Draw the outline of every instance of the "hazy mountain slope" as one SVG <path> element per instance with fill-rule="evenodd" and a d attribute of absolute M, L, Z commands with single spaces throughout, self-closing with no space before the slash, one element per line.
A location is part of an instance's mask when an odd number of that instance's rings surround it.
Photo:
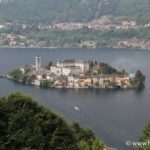
<path fill-rule="evenodd" d="M 45 22 L 65 22 L 70 21 L 81 22 L 85 22 L 90 21 L 94 19 L 98 19 L 99 17 L 103 15 L 107 15 L 111 14 L 117 16 L 127 16 L 131 18 L 146 22 L 150 21 L 150 1 L 148 0 L 41 0 L 1 0 L 0 7 L 0 20 L 9 21 L 24 21 Z"/>

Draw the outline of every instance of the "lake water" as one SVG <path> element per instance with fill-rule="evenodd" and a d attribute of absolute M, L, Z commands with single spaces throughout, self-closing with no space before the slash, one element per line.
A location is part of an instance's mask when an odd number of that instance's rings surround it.
<path fill-rule="evenodd" d="M 42 62 L 43 66 L 47 64 L 51 60 L 55 62 L 61 59 L 70 58 L 90 60 L 95 60 L 108 63 L 115 67 L 119 69 L 125 69 L 131 73 L 139 69 L 146 75 L 146 87 L 143 91 L 131 90 L 102 90 L 94 89 L 96 90 L 86 89 L 51 89 L 47 90 L 36 87 L 23 85 L 12 82 L 6 79 L 0 79 L 0 96 L 3 96 L 11 92 L 16 91 L 22 91 L 22 92 L 33 96 L 38 99 L 38 101 L 64 117 L 70 121 L 74 120 L 79 122 L 85 127 L 87 127 L 93 130 L 97 136 L 101 137 L 108 146 L 116 147 L 122 149 L 134 149 L 125 145 L 127 140 L 136 141 L 138 140 L 146 123 L 150 120 L 150 51 L 134 49 L 135 50 L 125 49 L 95 49 L 97 50 L 89 49 L 8 49 L 0 48 L 0 74 L 5 73 L 17 67 L 22 66 L 25 64 L 34 64 L 34 57 L 39 54 L 42 58 Z M 78 106 L 80 108 L 80 112 L 74 111 L 74 106 Z"/>

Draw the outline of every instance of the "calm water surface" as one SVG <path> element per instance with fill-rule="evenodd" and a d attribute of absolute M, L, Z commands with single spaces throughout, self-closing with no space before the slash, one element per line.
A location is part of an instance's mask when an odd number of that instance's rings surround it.
<path fill-rule="evenodd" d="M 17 67 L 22 66 L 25 64 L 30 64 L 34 63 L 34 57 L 39 54 L 40 54 L 42 58 L 42 62 L 43 66 L 47 64 L 50 60 L 55 62 L 60 59 L 71 58 L 90 60 L 95 60 L 108 63 L 119 69 L 125 69 L 131 73 L 139 69 L 146 75 L 146 87 L 143 91 L 129 90 L 96 90 L 82 89 L 78 90 L 56 89 L 51 89 L 47 90 L 36 87 L 30 86 L 26 86 L 19 84 L 14 83 L 5 79 L 0 79 L 0 96 L 3 96 L 13 91 L 18 90 L 35 97 L 42 103 L 54 111 L 60 114 L 69 120 L 74 120 L 80 122 L 83 126 L 91 129 L 100 137 L 104 140 L 107 145 L 116 147 L 122 149 L 134 149 L 131 147 L 127 147 L 125 143 L 126 140 L 137 141 L 142 132 L 143 127 L 150 119 L 150 55 L 150 51 L 143 50 L 117 49 L 99 49 L 95 50 L 87 49 L 56 49 L 52 50 L 48 49 L 4 49 L 0 48 L 0 74 L 5 73 Z M 81 110 L 79 113 L 74 110 L 74 106 L 78 106 Z"/>

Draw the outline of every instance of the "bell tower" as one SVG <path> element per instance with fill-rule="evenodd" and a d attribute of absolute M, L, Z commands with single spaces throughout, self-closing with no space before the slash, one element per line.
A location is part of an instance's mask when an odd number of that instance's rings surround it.
<path fill-rule="evenodd" d="M 40 71 L 39 70 L 41 67 L 41 57 L 39 55 L 35 57 L 35 63 L 36 71 Z"/>

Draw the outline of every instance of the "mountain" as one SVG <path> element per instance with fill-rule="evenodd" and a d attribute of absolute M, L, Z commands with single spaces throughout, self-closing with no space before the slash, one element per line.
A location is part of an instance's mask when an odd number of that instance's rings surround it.
<path fill-rule="evenodd" d="M 100 16 L 108 15 L 112 15 L 116 17 L 124 16 L 125 17 L 129 19 L 135 20 L 146 23 L 150 21 L 150 0 L 41 0 L 0 0 L 0 21 L 11 22 L 11 21 L 16 22 L 42 22 L 46 23 L 67 22 L 88 22 L 100 18 Z"/>

